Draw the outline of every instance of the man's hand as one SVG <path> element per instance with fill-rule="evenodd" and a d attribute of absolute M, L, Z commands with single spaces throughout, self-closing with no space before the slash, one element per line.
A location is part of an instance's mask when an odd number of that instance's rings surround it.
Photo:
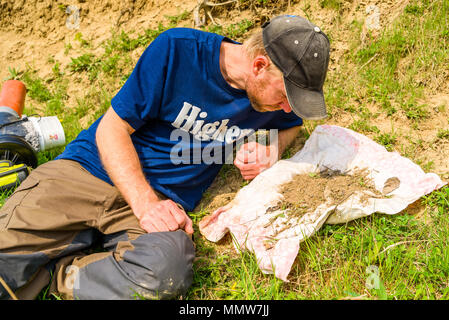
<path fill-rule="evenodd" d="M 178 229 L 183 229 L 189 234 L 193 234 L 192 222 L 183 209 L 177 206 L 177 204 L 171 200 L 160 200 L 148 182 L 142 170 L 139 158 L 133 144 L 130 135 L 135 131 L 132 127 L 118 116 L 111 107 L 105 114 L 98 127 L 96 135 L 97 146 L 104 166 L 114 184 L 119 190 L 131 208 L 138 219 L 142 228 L 147 232 L 170 231 L 174 231 Z M 120 152 L 111 152 L 111 150 L 120 150 Z"/>
<path fill-rule="evenodd" d="M 169 200 L 161 200 L 149 201 L 144 207 L 137 209 L 138 208 L 132 209 L 138 218 L 141 226 L 145 231 L 149 232 L 175 231 L 182 228 L 189 235 L 193 234 L 192 220 L 188 216 L 183 209 L 181 209 L 174 201 L 167 199 Z"/>
<path fill-rule="evenodd" d="M 254 141 L 248 143 L 243 145 L 237 153 L 234 165 L 239 168 L 242 175 L 245 180 L 250 180 L 255 178 L 259 174 L 265 170 L 271 167 L 278 159 L 278 149 L 276 145 L 265 146 Z"/>
<path fill-rule="evenodd" d="M 277 162 L 287 147 L 296 137 L 300 130 L 300 126 L 296 126 L 279 131 L 279 133 L 277 141 L 272 141 L 269 146 L 265 146 L 253 141 L 243 145 L 237 153 L 234 163 L 240 170 L 244 179 L 249 180 L 254 178 L 259 174 L 270 167 Z"/>

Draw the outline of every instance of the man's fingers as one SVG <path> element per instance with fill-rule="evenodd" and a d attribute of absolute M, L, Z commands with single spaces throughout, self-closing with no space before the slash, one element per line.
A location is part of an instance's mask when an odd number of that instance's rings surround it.
<path fill-rule="evenodd" d="M 240 151 L 240 152 L 236 154 L 236 160 L 238 160 L 243 163 L 249 163 L 256 162 L 257 160 L 257 151 Z"/>
<path fill-rule="evenodd" d="M 186 212 L 173 202 L 175 206 L 176 210 L 175 211 L 176 218 L 179 222 L 178 224 L 180 228 L 185 230 L 187 234 L 193 234 L 194 230 L 193 229 L 193 223 L 189 216 L 188 216 Z"/>
<path fill-rule="evenodd" d="M 186 218 L 187 216 L 184 210 L 179 207 L 175 202 L 171 201 L 170 202 L 171 213 L 175 220 L 177 224 L 180 228 L 183 228 L 185 226 L 186 222 Z"/>
<path fill-rule="evenodd" d="M 192 220 L 188 217 L 187 216 L 186 223 L 184 229 L 186 233 L 191 234 L 189 235 L 193 234 L 194 230 L 193 229 L 193 224 Z"/>
<path fill-rule="evenodd" d="M 242 149 L 244 150 L 251 151 L 257 148 L 259 144 L 260 143 L 254 142 L 256 141 L 251 141 L 247 143 L 242 146 L 240 150 Z"/>
<path fill-rule="evenodd" d="M 248 170 L 253 168 L 258 165 L 257 163 L 253 163 L 253 162 L 250 163 L 239 160 L 241 159 L 237 159 L 234 161 L 234 165 L 238 167 L 241 170 Z"/>
<path fill-rule="evenodd" d="M 232 204 L 232 201 L 230 204 L 229 202 L 226 206 L 222 207 L 221 207 L 216 210 L 211 214 L 202 219 L 199 224 L 200 228 L 204 228 L 212 222 L 216 220 L 220 214 L 226 211 L 231 208 Z"/>
<path fill-rule="evenodd" d="M 140 220 L 141 227 L 148 232 L 152 232 L 173 231 L 178 229 L 178 225 L 176 221 L 170 212 L 170 208 L 162 201 L 153 206 L 149 208 L 149 210 Z"/>
<path fill-rule="evenodd" d="M 258 171 L 258 170 L 260 166 L 256 164 L 249 164 L 235 163 L 235 164 L 242 174 L 250 172 L 253 172 Z"/>
<path fill-rule="evenodd" d="M 167 211 L 167 214 L 162 217 L 164 217 L 163 219 L 169 228 L 170 231 L 174 231 L 180 228 L 184 228 L 189 218 L 188 217 L 184 210 L 179 207 L 176 203 L 171 200 L 165 200 L 164 205 Z"/>
<path fill-rule="evenodd" d="M 250 142 L 242 147 L 236 154 L 236 160 L 241 163 L 265 163 L 270 161 L 270 149 L 266 146 L 261 145 L 255 142 Z"/>
<path fill-rule="evenodd" d="M 246 174 L 241 176 L 244 178 L 242 179 L 246 180 L 250 180 L 254 179 L 257 175 L 258 174 Z"/>
<path fill-rule="evenodd" d="M 253 162 L 257 160 L 257 152 L 259 144 L 255 142 L 252 141 L 243 145 L 242 146 L 238 151 L 236 155 L 236 159 L 238 159 L 242 162 L 246 163 L 251 162 Z"/>
<path fill-rule="evenodd" d="M 167 226 L 160 218 L 148 215 L 141 219 L 140 224 L 143 229 L 149 233 L 154 232 L 168 231 L 169 230 Z"/>
<path fill-rule="evenodd" d="M 174 202 L 171 200 L 167 200 L 168 202 L 167 204 L 170 208 L 170 212 L 172 217 L 176 222 L 176 226 L 175 230 L 179 229 L 179 228 L 183 229 L 189 234 L 193 234 L 193 224 L 192 220 L 188 217 L 187 213 L 179 206 Z"/>
<path fill-rule="evenodd" d="M 241 171 L 242 177 L 246 180 L 250 180 L 256 177 L 259 173 L 263 171 L 259 166 L 253 166 L 255 167 L 246 168 L 242 170 Z"/>
<path fill-rule="evenodd" d="M 237 161 L 241 163 L 243 163 L 247 162 L 246 152 L 244 152 L 240 150 L 241 151 L 237 152 L 235 161 Z"/>
<path fill-rule="evenodd" d="M 174 231 L 178 229 L 179 227 L 179 225 L 173 216 L 170 210 L 166 214 L 162 214 L 161 216 L 161 220 L 164 222 L 167 229 L 163 231 Z"/>
<path fill-rule="evenodd" d="M 261 172 L 260 167 L 259 165 L 255 164 L 248 164 L 242 163 L 236 160 L 235 162 L 234 160 L 234 165 L 239 169 L 242 176 L 245 180 L 251 180 Z"/>
<path fill-rule="evenodd" d="M 163 200 L 156 205 L 151 208 L 139 221 L 141 226 L 145 231 L 149 232 L 153 232 L 174 231 L 179 229 L 183 229 L 189 234 L 193 234 L 193 223 L 184 210 L 174 202 L 171 200 Z"/>
<path fill-rule="evenodd" d="M 236 159 L 234 161 L 234 165 L 240 169 L 241 169 L 241 165 L 242 167 L 244 164 L 241 159 L 240 159 L 236 157 Z"/>

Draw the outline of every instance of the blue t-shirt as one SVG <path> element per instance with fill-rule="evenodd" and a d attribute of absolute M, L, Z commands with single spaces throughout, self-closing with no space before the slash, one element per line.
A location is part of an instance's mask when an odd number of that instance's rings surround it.
<path fill-rule="evenodd" d="M 227 154 L 223 150 L 232 151 L 232 144 L 252 130 L 265 129 L 284 129 L 303 124 L 302 120 L 294 114 L 281 111 L 258 113 L 251 106 L 245 91 L 233 88 L 225 81 L 220 70 L 219 59 L 221 42 L 230 40 L 220 35 L 187 28 L 174 28 L 164 32 L 152 42 L 142 55 L 129 78 L 111 102 L 112 107 L 116 113 L 136 130 L 131 136 L 145 175 L 152 187 L 183 206 L 187 211 L 192 211 L 201 198 L 203 193 L 211 184 L 218 173 Z M 113 185 L 100 160 L 95 137 L 100 118 L 87 129 L 82 131 L 75 140 L 68 144 L 64 152 L 56 159 L 69 159 L 77 161 L 93 175 Z"/>

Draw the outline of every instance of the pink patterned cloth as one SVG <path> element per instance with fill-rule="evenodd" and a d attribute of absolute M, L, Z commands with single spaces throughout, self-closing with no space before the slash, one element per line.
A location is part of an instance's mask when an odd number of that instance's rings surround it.
<path fill-rule="evenodd" d="M 348 129 L 331 125 L 323 125 L 317 127 L 306 142 L 304 148 L 287 160 L 280 160 L 269 169 L 261 173 L 250 183 L 241 189 L 230 203 L 200 221 L 200 232 L 210 241 L 215 242 L 221 239 L 228 231 L 232 233 L 236 250 L 250 250 L 255 254 L 260 268 L 264 273 L 274 273 L 277 278 L 287 281 L 287 277 L 298 253 L 300 242 L 314 234 L 325 223 L 343 223 L 378 212 L 389 214 L 396 214 L 421 197 L 447 184 L 434 173 L 425 173 L 418 165 L 394 152 L 389 152 L 383 147 L 365 136 Z M 313 212 L 309 212 L 300 218 L 289 217 L 287 211 L 280 209 L 268 211 L 283 199 L 278 189 L 285 183 L 291 181 L 296 174 L 318 172 L 326 168 L 346 172 L 358 169 L 367 169 L 377 189 L 381 191 L 388 178 L 397 177 L 401 184 L 384 198 L 370 198 L 366 201 L 360 201 L 361 194 L 355 194 L 338 206 L 338 210 L 334 210 L 335 206 L 323 203 Z"/>

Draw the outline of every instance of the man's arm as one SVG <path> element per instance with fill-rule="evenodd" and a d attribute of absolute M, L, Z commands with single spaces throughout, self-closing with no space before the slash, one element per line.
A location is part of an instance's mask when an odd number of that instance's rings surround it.
<path fill-rule="evenodd" d="M 177 206 L 177 204 L 171 200 L 160 200 L 152 188 L 147 181 L 141 167 L 138 156 L 131 139 L 131 134 L 135 131 L 128 123 L 120 118 L 115 112 L 113 108 L 109 108 L 100 122 L 96 134 L 96 140 L 101 160 L 109 176 L 115 185 L 119 190 L 139 220 L 141 227 L 148 232 L 169 231 L 173 231 L 182 228 L 189 234 L 193 234 L 192 222 L 185 212 Z"/>
<path fill-rule="evenodd" d="M 234 163 L 240 170 L 244 179 L 249 180 L 254 179 L 259 174 L 270 167 L 279 160 L 286 149 L 293 141 L 298 134 L 301 126 L 295 126 L 288 129 L 279 131 L 277 144 L 270 142 L 270 146 L 265 146 L 253 141 L 243 145 L 237 153 Z"/>

